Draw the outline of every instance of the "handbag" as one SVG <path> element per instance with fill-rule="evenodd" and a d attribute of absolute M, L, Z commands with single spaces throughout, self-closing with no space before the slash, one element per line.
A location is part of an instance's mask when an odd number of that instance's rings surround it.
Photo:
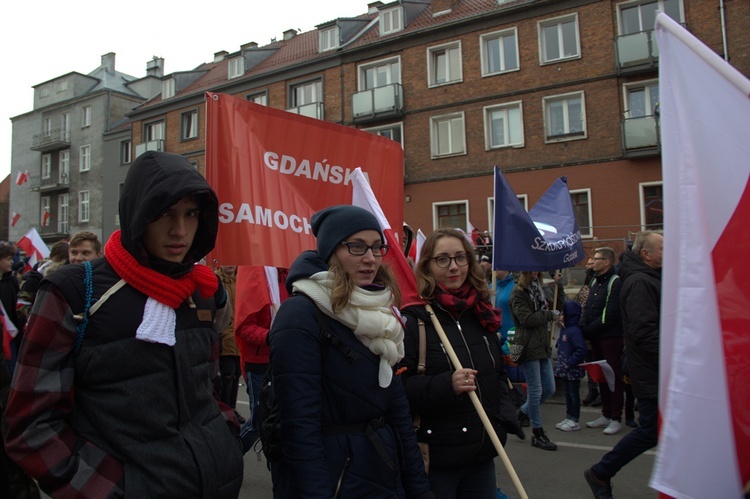
<path fill-rule="evenodd" d="M 419 342 L 417 371 L 419 375 L 424 375 L 426 366 L 426 341 L 425 322 L 420 318 L 418 318 Z M 420 453 L 424 462 L 425 472 L 429 473 L 430 460 L 429 451 L 429 444 L 425 442 L 417 442 L 419 447 Z M 413 426 L 416 432 L 419 428 L 421 424 L 421 415 L 415 415 L 413 421 Z"/>
<path fill-rule="evenodd" d="M 527 353 L 528 347 L 529 342 L 531 338 L 530 334 L 525 345 L 515 344 L 509 344 L 509 356 L 511 361 L 516 364 L 522 364 L 524 361 Z"/>

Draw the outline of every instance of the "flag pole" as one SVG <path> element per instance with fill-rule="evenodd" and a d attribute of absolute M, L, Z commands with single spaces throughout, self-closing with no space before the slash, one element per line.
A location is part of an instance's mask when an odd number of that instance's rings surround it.
<path fill-rule="evenodd" d="M 494 429 L 475 391 L 470 391 L 468 394 L 485 428 L 515 487 L 522 499 L 529 499 L 513 466 Z M 425 309 L 429 313 L 433 325 L 451 361 L 456 369 L 462 369 L 462 366 L 430 304 L 426 304 Z"/>

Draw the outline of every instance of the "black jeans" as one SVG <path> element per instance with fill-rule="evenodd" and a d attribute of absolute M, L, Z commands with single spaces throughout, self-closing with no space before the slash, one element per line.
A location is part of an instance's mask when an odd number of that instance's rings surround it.
<path fill-rule="evenodd" d="M 616 475 L 625 465 L 646 451 L 655 447 L 658 442 L 658 430 L 657 426 L 658 412 L 658 400 L 649 398 L 638 398 L 639 414 L 639 426 L 631 431 L 620 440 L 613 449 L 609 452 L 596 464 L 592 468 L 597 477 L 608 480 Z"/>

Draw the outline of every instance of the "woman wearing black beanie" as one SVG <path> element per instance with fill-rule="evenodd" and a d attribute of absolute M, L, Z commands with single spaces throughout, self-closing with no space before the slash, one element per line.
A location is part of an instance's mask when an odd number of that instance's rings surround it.
<path fill-rule="evenodd" d="M 395 308 L 401 300 L 393 273 L 382 263 L 382 257 L 389 251 L 377 220 L 370 212 L 354 206 L 342 205 L 327 208 L 315 214 L 310 221 L 317 240 L 317 251 L 303 252 L 291 266 L 286 285 L 292 296 L 282 304 L 269 334 L 271 366 L 275 397 L 280 413 L 282 459 L 270 462 L 275 498 L 433 498 L 417 445 L 403 384 L 392 368 L 403 356 L 403 327 Z"/>

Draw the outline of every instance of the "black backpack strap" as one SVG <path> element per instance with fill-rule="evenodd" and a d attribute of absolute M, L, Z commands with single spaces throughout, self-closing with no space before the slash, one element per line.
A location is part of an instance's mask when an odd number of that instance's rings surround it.
<path fill-rule="evenodd" d="M 326 346 L 331 345 L 341 352 L 350 363 L 355 362 L 358 358 L 358 354 L 345 344 L 335 335 L 331 332 L 330 325 L 330 318 L 322 312 L 315 301 L 309 296 L 304 293 L 297 291 L 295 291 L 292 296 L 303 296 L 312 302 L 315 307 L 316 314 L 320 332 L 319 339 L 322 345 Z"/>

